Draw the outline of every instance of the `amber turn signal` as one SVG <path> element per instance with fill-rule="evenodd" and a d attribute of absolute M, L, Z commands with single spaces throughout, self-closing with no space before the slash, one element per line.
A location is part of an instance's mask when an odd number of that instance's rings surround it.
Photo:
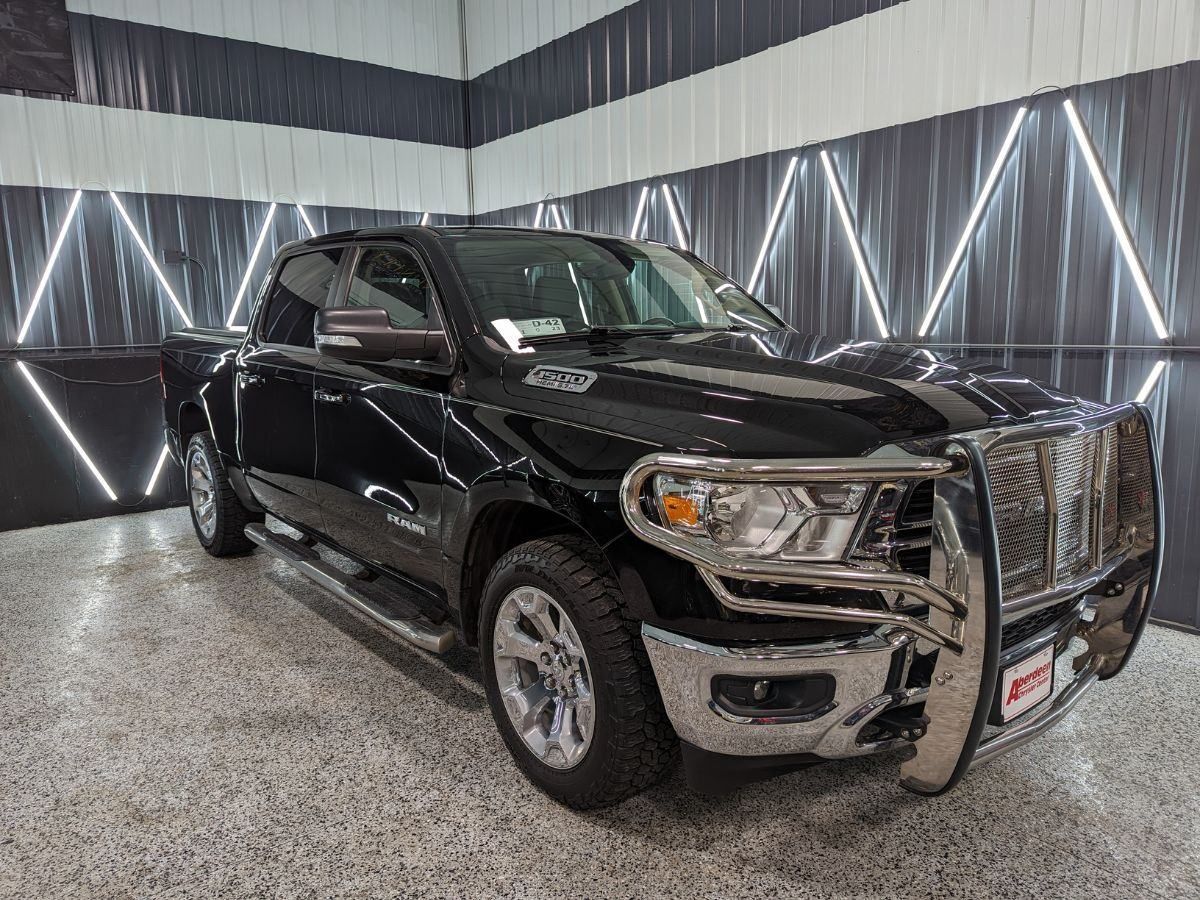
<path fill-rule="evenodd" d="M 674 525 L 696 526 L 698 520 L 698 507 L 694 501 L 681 496 L 668 494 L 661 499 L 669 522 Z"/>

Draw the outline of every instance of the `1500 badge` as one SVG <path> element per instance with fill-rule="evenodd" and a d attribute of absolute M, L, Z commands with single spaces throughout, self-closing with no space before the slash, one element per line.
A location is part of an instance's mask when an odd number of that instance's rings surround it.
<path fill-rule="evenodd" d="M 523 377 L 523 381 L 526 385 L 574 393 L 583 393 L 588 390 L 597 377 L 596 373 L 573 369 L 538 365 Z"/>

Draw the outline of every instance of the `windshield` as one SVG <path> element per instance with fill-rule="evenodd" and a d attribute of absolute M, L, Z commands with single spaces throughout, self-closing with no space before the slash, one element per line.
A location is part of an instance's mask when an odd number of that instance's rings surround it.
<path fill-rule="evenodd" d="M 464 283 L 470 301 L 492 334 L 514 349 L 530 344 L 588 334 L 647 334 L 686 331 L 768 331 L 786 328 L 779 319 L 717 272 L 670 247 L 609 237 L 546 233 L 473 233 L 447 234 L 444 241 Z"/>

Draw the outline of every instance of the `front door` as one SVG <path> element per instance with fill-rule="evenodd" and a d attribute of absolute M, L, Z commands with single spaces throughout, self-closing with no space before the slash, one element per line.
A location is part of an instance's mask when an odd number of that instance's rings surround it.
<path fill-rule="evenodd" d="M 255 336 L 238 358 L 236 375 L 240 454 L 255 496 L 270 513 L 320 532 L 324 530 L 315 481 L 315 443 L 314 398 L 315 377 L 320 358 L 314 344 L 314 323 L 317 311 L 329 302 L 338 271 L 342 247 L 290 256 L 278 268 L 254 322 Z"/>
<path fill-rule="evenodd" d="M 374 565 L 386 568 L 436 593 L 441 579 L 441 526 L 442 440 L 448 400 L 449 357 L 440 360 L 363 363 L 324 357 L 316 375 L 317 476 L 321 502 L 329 534 L 340 545 Z M 386 308 L 393 327 L 441 329 L 441 319 L 425 269 L 411 249 L 397 243 L 357 248 L 345 304 Z"/>

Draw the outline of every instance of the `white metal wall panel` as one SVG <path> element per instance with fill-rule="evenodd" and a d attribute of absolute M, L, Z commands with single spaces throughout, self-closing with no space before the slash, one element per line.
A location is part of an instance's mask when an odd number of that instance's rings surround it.
<path fill-rule="evenodd" d="M 484 144 L 473 151 L 476 210 L 480 212 L 527 203 L 550 192 L 560 195 L 580 193 L 610 184 L 699 167 L 891 126 L 1021 97 L 1049 84 L 1068 86 L 1200 59 L 1200 3 L 1190 0 L 911 0 L 895 7 L 829 28 L 714 69 Z M 619 141 L 595 140 L 619 121 L 624 126 Z M 487 27 L 468 17 L 468 36 Z M 609 160 L 595 159 L 601 147 L 607 147 Z M 582 148 L 588 164 L 573 155 Z"/>
<path fill-rule="evenodd" d="M 260 124 L 207 119 L 0 95 L 0 171 L 0 184 L 63 188 L 100 184 L 117 191 L 268 201 L 284 196 L 305 204 L 381 209 L 422 209 L 458 215 L 469 214 L 465 150 L 410 142 Z"/>
<path fill-rule="evenodd" d="M 463 78 L 459 4 L 453 0 L 67 0 L 67 8 L 71 11 L 221 37 L 232 38 L 423 73 Z"/>
<path fill-rule="evenodd" d="M 634 0 L 506 0 L 466 0 L 468 67 L 467 78 L 472 78 L 500 64 L 546 44 L 583 26 L 631 4 Z M 449 6 L 452 0 L 444 0 Z"/>

